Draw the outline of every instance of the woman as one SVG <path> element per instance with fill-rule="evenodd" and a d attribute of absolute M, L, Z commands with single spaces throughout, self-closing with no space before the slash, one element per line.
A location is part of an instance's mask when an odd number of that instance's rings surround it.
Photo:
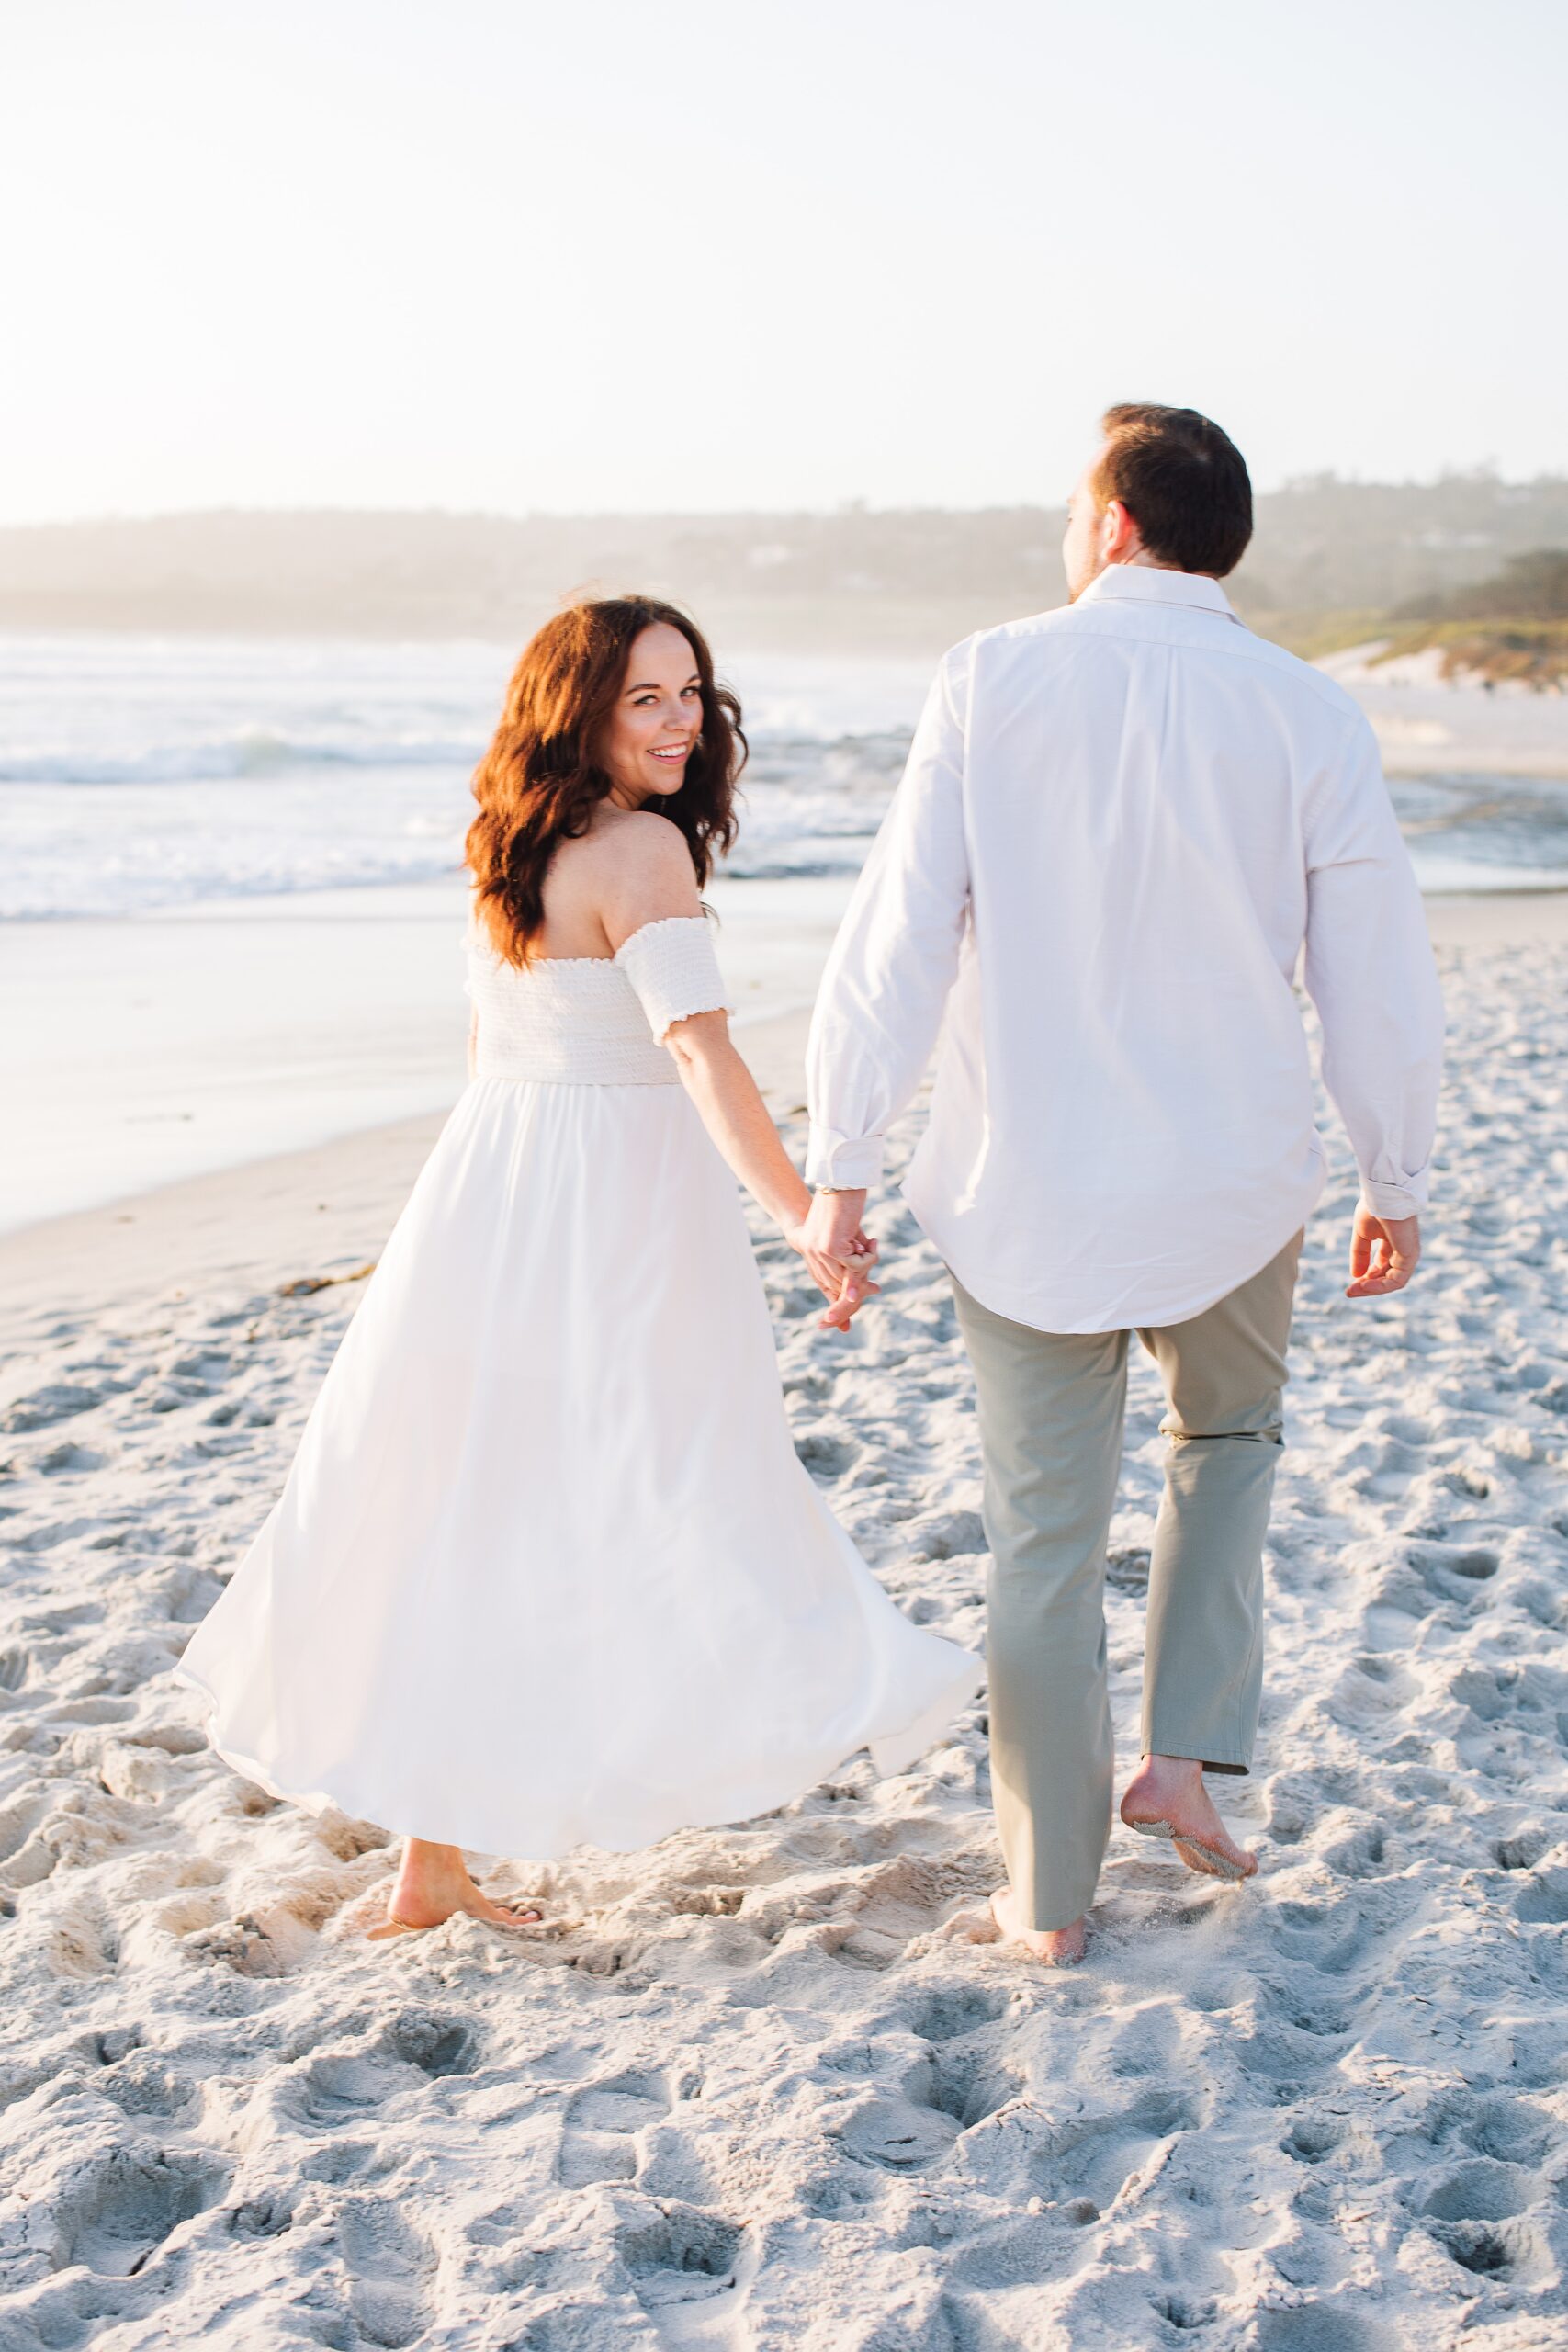
<path fill-rule="evenodd" d="M 733 794 L 745 741 L 700 633 L 669 605 L 632 597 L 581 604 L 547 623 L 525 650 L 473 788 L 470 1080 L 416 1185 L 316 1403 L 281 1499 L 180 1668 L 210 1702 L 213 1742 L 236 1768 L 276 1792 L 378 1821 L 408 1838 L 381 1936 L 430 1928 L 459 1910 L 511 1923 L 470 1879 L 462 1849 L 553 1858 L 581 1843 L 633 1849 L 676 1828 L 744 1819 L 796 1796 L 867 1743 L 884 1771 L 903 1769 L 975 1690 L 978 1661 L 910 1624 L 889 1601 L 797 1463 L 786 1425 L 769 1320 L 731 1170 L 805 1256 L 840 1328 L 870 1289 L 871 1246 L 857 1235 L 848 1262 L 810 1256 L 801 1231 L 810 1200 L 727 1032 L 726 999 L 698 890 L 734 834 Z"/>

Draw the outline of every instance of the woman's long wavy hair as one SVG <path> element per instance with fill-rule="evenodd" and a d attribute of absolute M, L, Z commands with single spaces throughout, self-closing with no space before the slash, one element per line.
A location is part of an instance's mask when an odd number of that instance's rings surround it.
<path fill-rule="evenodd" d="M 604 731 L 623 690 L 631 648 L 643 629 L 663 623 L 680 631 L 691 646 L 702 692 L 702 727 L 678 791 L 649 804 L 680 829 L 688 844 L 699 889 L 706 883 L 715 856 L 728 850 L 736 831 L 734 791 L 748 752 L 738 699 L 716 682 L 711 650 L 694 624 L 676 607 L 648 596 L 631 595 L 580 602 L 556 615 L 530 639 L 511 679 L 499 725 L 471 784 L 479 808 L 466 836 L 466 860 L 474 878 L 476 910 L 499 955 L 523 967 L 531 962 L 544 918 L 542 887 L 558 844 L 584 835 L 614 781 L 599 760 Z"/>

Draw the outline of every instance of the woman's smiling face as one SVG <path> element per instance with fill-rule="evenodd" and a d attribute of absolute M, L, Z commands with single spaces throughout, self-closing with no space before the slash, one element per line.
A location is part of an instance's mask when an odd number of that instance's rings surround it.
<path fill-rule="evenodd" d="M 671 795 L 680 788 L 704 718 L 701 680 L 692 645 L 678 628 L 661 621 L 642 630 L 632 643 L 621 691 L 598 748 L 600 763 L 612 778 L 611 801 L 624 808 L 637 808 L 655 796 Z"/>

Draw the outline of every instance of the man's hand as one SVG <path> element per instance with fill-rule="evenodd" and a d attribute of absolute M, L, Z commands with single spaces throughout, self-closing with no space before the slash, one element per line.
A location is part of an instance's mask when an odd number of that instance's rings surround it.
<path fill-rule="evenodd" d="M 877 1256 L 877 1245 L 866 1236 L 861 1225 L 867 1195 L 864 1190 L 815 1195 L 804 1224 L 788 1237 L 800 1250 L 829 1305 L 818 1328 L 846 1329 L 855 1312 L 879 1287 L 869 1279 Z"/>
<path fill-rule="evenodd" d="M 1399 1220 L 1380 1219 L 1363 1205 L 1359 1204 L 1354 1220 L 1349 1268 L 1351 1279 L 1345 1295 L 1351 1299 L 1386 1295 L 1404 1288 L 1415 1271 L 1420 1256 L 1419 1220 L 1416 1217 Z"/>

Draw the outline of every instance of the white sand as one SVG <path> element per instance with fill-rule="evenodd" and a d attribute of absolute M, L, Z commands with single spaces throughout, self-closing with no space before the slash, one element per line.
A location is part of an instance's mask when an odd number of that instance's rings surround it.
<path fill-rule="evenodd" d="M 1568 770 L 1568 695 L 1511 683 L 1489 688 L 1470 673 L 1444 680 L 1438 648 L 1382 662 L 1373 658 L 1387 640 L 1375 640 L 1322 659 L 1316 665 L 1352 692 L 1373 723 L 1387 772 L 1399 776 L 1447 773 L 1562 778 Z"/>
<path fill-rule="evenodd" d="M 289 1278 L 351 1270 L 373 1254 L 430 1133 L 417 1124 L 198 1182 L 0 1243 L 11 1350 L 0 1396 L 6 1627 L 0 1634 L 0 1972 L 6 2023 L 0 2137 L 0 2344 L 5 2349 L 398 2346 L 580 2352 L 710 2345 L 736 2352 L 1081 2352 L 1188 2343 L 1231 2352 L 1530 2351 L 1568 2341 L 1568 1645 L 1567 1107 L 1560 1047 L 1568 943 L 1561 901 L 1443 913 L 1453 1039 L 1443 1178 L 1427 1269 L 1405 1301 L 1353 1308 L 1337 1296 L 1349 1193 L 1344 1172 L 1309 1238 L 1272 1556 L 1271 1650 L 1259 1770 L 1218 1793 L 1264 1858 L 1254 1885 L 1220 1889 L 1119 1833 L 1083 1970 L 1057 1975 L 933 1939 L 940 1921 L 996 1880 L 980 1718 L 900 1781 L 874 1786 L 863 1758 L 783 1814 L 629 1858 L 498 1865 L 493 1883 L 540 1895 L 549 1925 L 521 1945 L 467 1922 L 389 1950 L 360 1941 L 393 1860 L 381 1830 L 276 1805 L 212 1760 L 168 1668 L 269 1504 L 358 1285 L 280 1296 Z M 942 1274 L 896 1204 L 883 1213 L 887 1293 L 845 1342 L 818 1333 L 793 1260 L 761 1244 L 799 1447 L 895 1592 L 924 1621 L 976 1643 L 984 1568 L 972 1396 Z M 1111 1652 L 1123 1768 L 1134 1751 L 1143 1582 L 1161 1469 L 1153 1382 L 1139 1370 L 1111 1568 Z M 761 1034 L 781 1109 L 797 1089 L 798 1023 Z"/>
<path fill-rule="evenodd" d="M 466 891 L 458 880 L 220 902 L 121 919 L 6 923 L 0 931 L 0 1098 L 6 1145 L 0 1155 L 0 1235 L 58 1215 L 449 1106 L 461 1086 L 468 1010 L 461 993 Z M 840 876 L 720 880 L 710 888 L 739 1027 L 808 1002 L 852 883 Z"/>

